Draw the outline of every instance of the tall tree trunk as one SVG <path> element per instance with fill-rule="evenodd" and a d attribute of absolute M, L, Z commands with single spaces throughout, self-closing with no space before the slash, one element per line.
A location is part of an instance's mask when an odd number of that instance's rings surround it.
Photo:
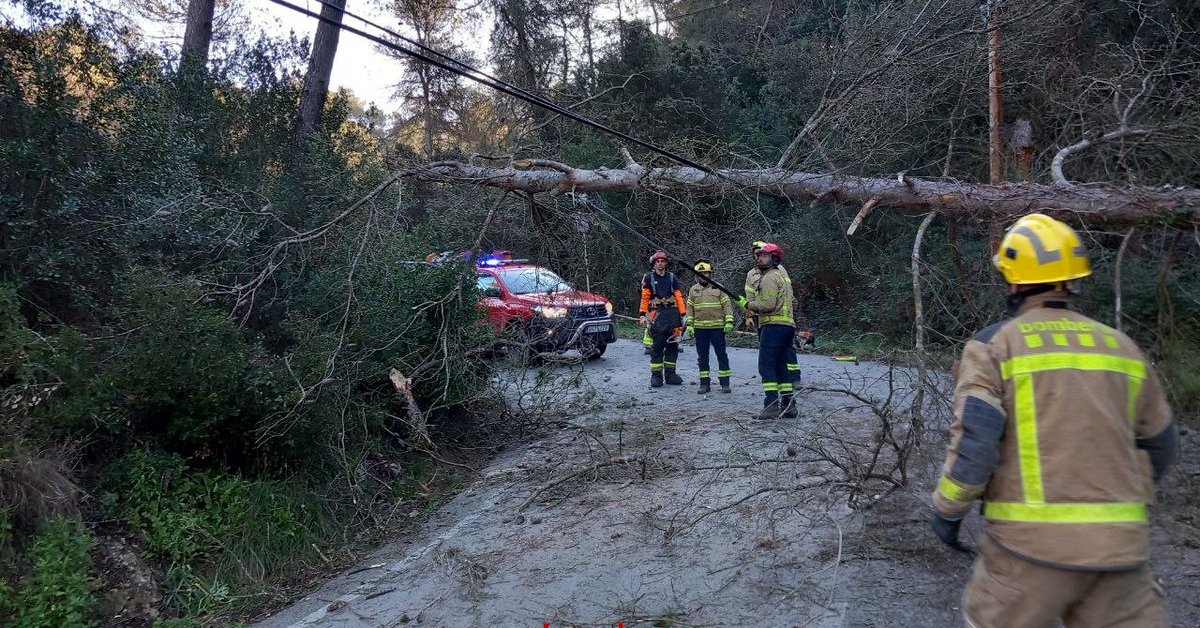
<path fill-rule="evenodd" d="M 181 53 L 180 64 L 181 70 L 190 71 L 199 71 L 206 67 L 211 45 L 216 0 L 190 0 L 187 15 L 187 21 Z"/>
<path fill-rule="evenodd" d="M 423 137 L 424 151 L 427 159 L 431 159 L 434 151 L 433 142 L 433 128 L 434 124 L 431 97 L 431 70 L 430 66 L 424 66 L 419 69 L 422 92 L 423 118 Z"/>
<path fill-rule="evenodd" d="M 584 33 L 586 54 L 588 62 L 588 73 L 586 81 L 586 85 L 590 90 L 595 71 L 594 51 L 592 29 L 592 7 L 589 5 L 584 8 L 584 14 L 582 17 L 582 22 Z"/>
<path fill-rule="evenodd" d="M 565 90 L 569 82 L 570 56 L 570 25 L 568 24 L 566 11 L 562 11 L 559 15 L 559 23 L 562 30 L 562 53 L 561 80 L 562 86 Z"/>
<path fill-rule="evenodd" d="M 317 126 L 327 97 L 331 72 L 337 49 L 344 7 L 347 0 L 326 0 L 321 12 L 322 19 L 319 23 L 313 42 L 307 71 L 305 77 L 293 150 L 293 158 L 299 154 L 304 144 Z M 334 22 L 329 24 L 326 19 Z"/>
<path fill-rule="evenodd" d="M 989 34 L 988 54 L 989 104 L 989 184 L 998 185 L 1004 182 L 1003 142 L 1001 128 L 1003 124 L 1002 79 L 1000 56 L 999 8 L 1000 0 L 992 0 L 992 6 L 988 18 L 988 24 L 994 28 Z"/>

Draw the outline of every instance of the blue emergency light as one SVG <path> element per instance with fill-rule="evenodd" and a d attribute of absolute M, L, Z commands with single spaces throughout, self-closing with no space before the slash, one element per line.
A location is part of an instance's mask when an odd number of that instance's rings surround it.
<path fill-rule="evenodd" d="M 494 267 L 513 262 L 511 251 L 505 250 L 495 250 L 489 254 L 476 260 L 476 264 L 480 266 Z"/>

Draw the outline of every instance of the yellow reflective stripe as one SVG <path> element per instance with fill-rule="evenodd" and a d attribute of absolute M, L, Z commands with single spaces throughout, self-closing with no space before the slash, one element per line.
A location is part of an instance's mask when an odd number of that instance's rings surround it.
<path fill-rule="evenodd" d="M 1146 504 L 1142 503 L 1119 502 L 1101 503 L 1076 503 L 1030 504 L 1007 502 L 985 502 L 984 515 L 987 519 L 1024 522 L 1055 523 L 1103 523 L 1144 522 L 1148 520 Z"/>
<path fill-rule="evenodd" d="M 1018 450 L 1025 500 L 1030 503 L 1044 503 L 1044 496 L 1040 464 L 1033 380 L 1031 373 L 1024 373 L 1015 377 L 1015 408 L 1018 444 Z"/>
<path fill-rule="evenodd" d="M 1138 378 L 1146 378 L 1146 364 L 1139 360 L 1114 355 L 1065 352 L 1051 352 L 1034 355 L 1017 356 L 1001 363 L 1002 378 L 1009 379 L 1021 374 L 1030 374 L 1043 371 L 1067 369 L 1112 371 Z"/>
<path fill-rule="evenodd" d="M 1095 339 L 1093 335 L 1089 333 L 1078 333 L 1077 338 L 1078 342 L 1083 346 L 1088 347 L 1095 347 Z"/>
<path fill-rule="evenodd" d="M 1136 421 L 1136 412 L 1137 402 L 1141 387 L 1144 379 L 1136 377 L 1129 377 L 1127 380 L 1127 417 L 1132 426 Z"/>
<path fill-rule="evenodd" d="M 778 384 L 773 382 L 762 382 L 762 389 L 767 392 L 774 392 L 778 391 Z"/>
<path fill-rule="evenodd" d="M 1113 348 L 1119 348 L 1119 343 L 1114 335 L 1105 335 L 1105 343 L 1108 347 Z"/>
<path fill-rule="evenodd" d="M 1069 344 L 1066 334 L 1062 333 L 1053 333 L 1052 335 L 1053 341 L 1056 346 L 1068 346 Z"/>
<path fill-rule="evenodd" d="M 1042 346 L 1043 342 L 1042 338 L 1040 334 L 1029 334 L 1024 336 L 1027 347 L 1032 348 L 1038 348 Z"/>
<path fill-rule="evenodd" d="M 950 480 L 943 474 L 938 482 L 938 491 L 944 497 L 952 501 L 965 502 L 972 502 L 977 496 L 977 494 L 959 486 Z"/>

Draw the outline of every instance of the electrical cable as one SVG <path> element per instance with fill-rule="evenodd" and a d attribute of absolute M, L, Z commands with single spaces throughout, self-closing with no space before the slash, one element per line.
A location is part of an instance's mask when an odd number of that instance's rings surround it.
<path fill-rule="evenodd" d="M 635 236 L 652 247 L 664 251 L 681 268 L 685 269 L 697 277 L 701 277 L 692 267 L 682 262 L 683 258 L 672 253 L 663 246 L 651 240 L 605 210 L 595 201 L 585 194 L 572 194 L 575 199 L 580 201 L 621 228 Z M 709 277 L 708 282 L 718 289 L 736 300 L 740 296 Z"/>
<path fill-rule="evenodd" d="M 502 86 L 518 91 L 547 104 L 553 107 L 561 106 L 538 93 L 530 91 L 482 71 L 424 44 L 350 11 L 343 8 L 339 10 L 346 16 L 359 21 L 366 25 L 384 32 L 402 41 L 418 48 L 434 56 L 455 64 L 465 70 L 479 75 Z M 312 0 L 319 4 L 332 7 L 328 0 Z"/>
<path fill-rule="evenodd" d="M 314 18 L 347 32 L 352 33 L 423 62 L 476 82 L 539 107 L 544 108 L 601 131 L 615 136 L 685 165 L 719 177 L 722 176 L 712 168 L 610 127 L 516 86 L 512 86 L 470 66 L 420 44 L 415 45 L 445 59 L 450 59 L 457 67 L 416 51 L 408 49 L 394 42 L 345 24 L 284 0 L 269 0 L 273 3 Z M 408 41 L 405 37 L 358 16 L 352 16 L 357 19 L 395 37 Z M 323 0 L 312 0 L 323 6 L 334 8 L 345 15 L 350 15 L 345 9 L 334 6 Z"/>
<path fill-rule="evenodd" d="M 577 113 L 542 96 L 492 76 L 469 65 L 347 10 L 331 5 L 325 0 L 312 0 L 324 7 L 330 7 L 349 17 L 427 52 L 433 57 L 411 50 L 378 36 L 344 24 L 283 0 L 269 0 L 273 3 L 288 8 L 369 40 L 418 60 L 474 81 L 488 87 L 628 141 L 680 163 L 719 177 L 723 176 L 711 168 L 617 130 Z M 607 212 L 585 194 L 575 196 L 614 223 L 651 246 L 668 253 L 680 267 L 699 277 L 693 268 L 683 263 L 681 257 L 675 255 Z M 716 288 L 735 299 L 740 296 L 709 277 L 709 282 Z M 454 67 L 432 57 L 443 59 L 459 67 Z"/>

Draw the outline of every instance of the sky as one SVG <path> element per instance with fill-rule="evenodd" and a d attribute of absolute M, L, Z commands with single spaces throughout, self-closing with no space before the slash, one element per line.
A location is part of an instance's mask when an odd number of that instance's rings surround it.
<path fill-rule="evenodd" d="M 344 87 L 351 89 L 365 104 L 373 102 L 386 111 L 393 111 L 399 106 L 393 97 L 394 86 L 401 81 L 404 69 L 401 62 L 380 52 L 377 45 L 356 34 L 343 31 L 339 39 L 339 46 L 330 80 L 332 89 Z M 255 19 L 256 24 L 282 34 L 291 30 L 311 41 L 318 24 L 318 20 L 265 0 L 244 0 L 249 8 L 262 19 Z M 397 20 L 378 8 L 378 3 L 371 0 L 347 0 L 346 10 L 394 30 L 398 29 Z M 310 0 L 286 0 L 293 4 L 302 6 L 315 13 L 320 13 L 321 3 Z M 376 31 L 349 17 L 345 17 L 343 23 L 371 33 Z M 481 37 L 485 42 L 488 36 L 485 32 Z"/>
<path fill-rule="evenodd" d="M 349 88 L 366 104 L 374 103 L 387 113 L 399 110 L 399 100 L 394 97 L 394 86 L 400 82 L 405 68 L 401 62 L 379 51 L 376 44 L 356 34 L 343 31 L 339 39 L 339 46 L 330 80 L 332 89 Z M 240 0 L 244 11 L 249 15 L 251 24 L 265 32 L 283 36 L 290 31 L 311 41 L 317 28 L 318 20 L 267 0 Z M 124 0 L 62 0 L 62 5 L 79 7 L 86 14 L 88 8 L 117 12 L 132 18 L 148 38 L 178 48 L 182 42 L 183 24 L 157 23 L 131 13 Z M 458 34 L 458 43 L 473 51 L 478 58 L 486 60 L 492 22 L 488 19 L 473 19 Z M 400 27 L 396 19 L 381 7 L 383 0 L 347 0 L 346 10 L 406 35 L 412 35 Z M 0 6 L 0 16 L 19 22 L 23 21 L 23 11 L 16 5 L 5 3 Z M 315 13 L 320 13 L 321 3 L 315 0 L 284 0 Z M 625 7 L 625 18 L 649 17 L 636 1 Z M 615 9 L 602 2 L 595 16 L 600 20 L 610 20 L 616 17 Z M 370 32 L 379 32 L 346 15 L 342 23 Z M 490 70 L 485 63 L 483 70 Z"/>

